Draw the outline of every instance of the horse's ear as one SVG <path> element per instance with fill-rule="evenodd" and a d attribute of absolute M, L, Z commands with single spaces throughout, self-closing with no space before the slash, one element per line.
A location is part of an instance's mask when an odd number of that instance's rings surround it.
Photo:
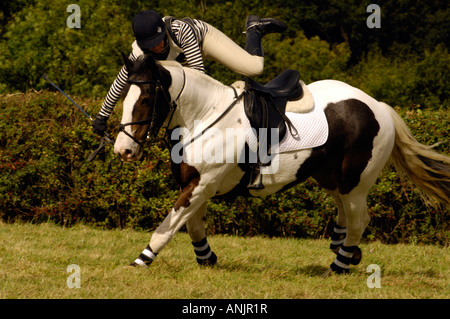
<path fill-rule="evenodd" d="M 122 57 L 125 67 L 129 73 L 133 66 L 133 61 L 132 61 L 122 52 L 121 53 Z"/>
<path fill-rule="evenodd" d="M 150 54 L 146 54 L 144 62 L 145 64 L 145 68 L 151 70 L 152 73 L 158 73 L 159 71 L 155 58 Z"/>

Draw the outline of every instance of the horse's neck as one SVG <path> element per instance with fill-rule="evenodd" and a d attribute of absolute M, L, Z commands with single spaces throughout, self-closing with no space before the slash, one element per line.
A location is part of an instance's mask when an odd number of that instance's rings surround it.
<path fill-rule="evenodd" d="M 190 130 L 199 125 L 198 121 L 202 121 L 201 126 L 208 125 L 215 119 L 222 114 L 233 99 L 234 93 L 232 88 L 223 84 L 204 74 L 191 69 L 185 68 L 185 86 L 178 103 L 178 125 L 188 128 Z"/>

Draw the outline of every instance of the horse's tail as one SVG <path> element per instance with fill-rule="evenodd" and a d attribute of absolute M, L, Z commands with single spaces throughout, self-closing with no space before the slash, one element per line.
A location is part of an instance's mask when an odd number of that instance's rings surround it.
<path fill-rule="evenodd" d="M 437 144 L 429 146 L 419 143 L 410 132 L 406 124 L 393 108 L 386 104 L 381 102 L 389 111 L 394 123 L 395 129 L 395 142 L 391 157 L 397 171 L 402 178 L 408 179 L 421 189 L 424 202 L 436 207 L 439 203 L 450 206 L 450 157 L 440 154 L 433 149 Z"/>

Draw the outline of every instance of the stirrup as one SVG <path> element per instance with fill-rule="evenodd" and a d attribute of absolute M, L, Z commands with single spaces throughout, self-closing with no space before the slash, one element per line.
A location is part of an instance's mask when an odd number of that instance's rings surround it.
<path fill-rule="evenodd" d="M 244 35 L 250 29 L 258 26 L 261 25 L 261 20 L 259 16 L 253 15 L 248 15 L 246 21 L 245 30 L 243 31 Z"/>
<path fill-rule="evenodd" d="M 260 190 L 265 188 L 262 181 L 263 177 L 262 173 L 261 172 L 261 164 L 259 164 L 259 182 L 257 183 L 247 185 L 247 189 L 252 190 Z M 253 171 L 250 176 L 250 184 L 253 178 Z"/>
<path fill-rule="evenodd" d="M 262 174 L 260 174 L 259 182 L 256 185 L 256 183 L 252 185 L 250 183 L 247 187 L 247 189 L 252 190 L 260 190 L 265 188 L 265 187 L 262 182 Z"/>

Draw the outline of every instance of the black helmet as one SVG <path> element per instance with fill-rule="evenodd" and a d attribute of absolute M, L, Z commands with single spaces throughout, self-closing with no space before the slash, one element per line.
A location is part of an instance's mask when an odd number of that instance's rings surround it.
<path fill-rule="evenodd" d="M 139 13 L 133 18 L 132 25 L 133 31 L 139 47 L 143 50 L 152 48 L 156 46 L 164 39 L 166 27 L 164 22 L 159 15 L 159 14 L 152 10 L 147 10 Z"/>

